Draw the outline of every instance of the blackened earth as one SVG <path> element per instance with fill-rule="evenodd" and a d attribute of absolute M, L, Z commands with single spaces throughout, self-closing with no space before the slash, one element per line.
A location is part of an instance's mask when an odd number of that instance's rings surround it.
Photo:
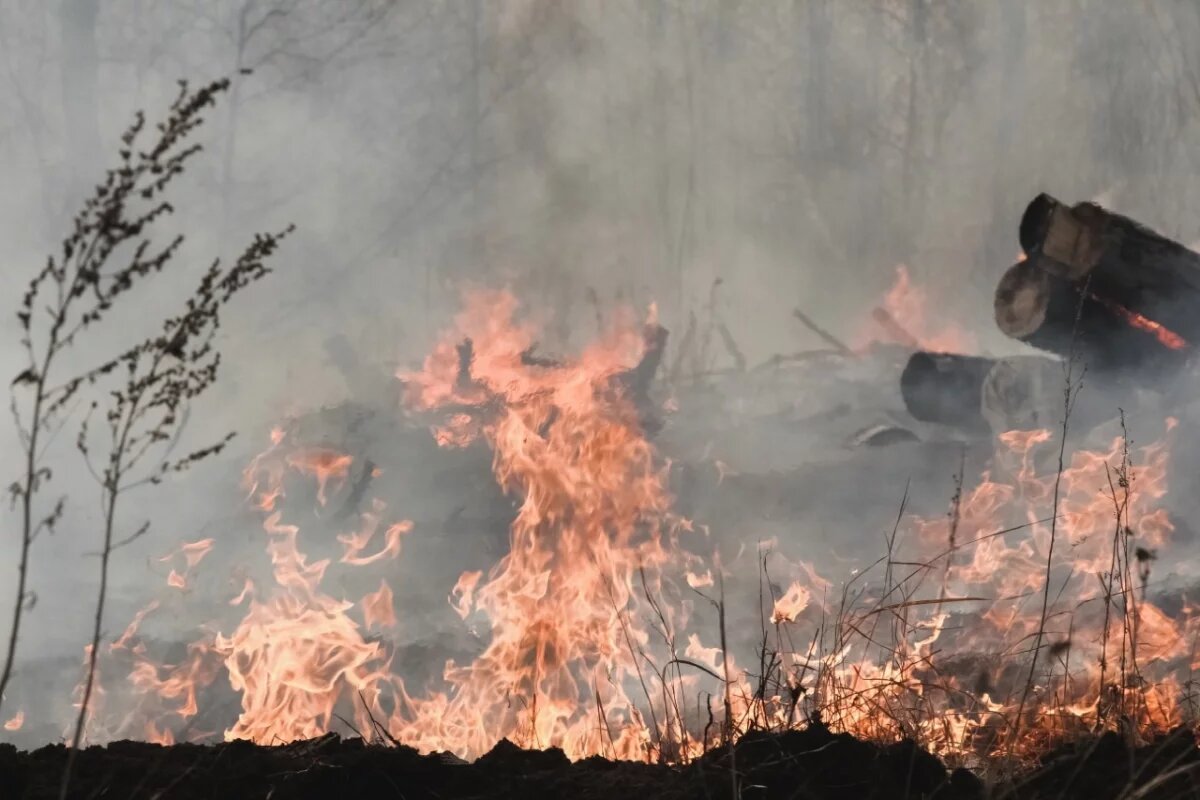
<path fill-rule="evenodd" d="M 1034 798 L 1073 800 L 1200 798 L 1200 752 L 1192 735 L 1182 730 L 1134 749 L 1113 733 L 1083 741 L 1048 754 L 1037 769 L 992 786 L 965 769 L 948 770 L 937 758 L 908 741 L 880 747 L 816 725 L 786 734 L 748 734 L 732 750 L 721 748 L 684 767 L 612 761 L 597 757 L 571 763 L 560 750 L 525 751 L 505 741 L 472 764 L 444 754 L 422 755 L 408 747 L 375 745 L 334 736 L 269 748 L 242 741 L 211 745 L 184 744 L 167 747 L 128 741 L 87 749 L 78 754 L 68 797 L 101 798 L 183 800 L 386 798 L 445 800 L 452 798 L 640 798 L 848 800 L 968 800 Z M 0 744 L 0 797 L 30 800 L 58 797 L 68 750 L 58 744 L 27 752 Z"/>

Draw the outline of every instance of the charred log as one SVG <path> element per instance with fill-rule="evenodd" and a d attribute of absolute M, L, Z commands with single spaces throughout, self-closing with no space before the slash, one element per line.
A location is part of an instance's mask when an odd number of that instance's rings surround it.
<path fill-rule="evenodd" d="M 643 332 L 645 348 L 642 356 L 636 366 L 617 376 L 617 384 L 621 386 L 635 406 L 641 426 L 647 434 L 652 435 L 662 428 L 662 423 L 657 414 L 649 394 L 654 379 L 662 363 L 668 337 L 668 329 L 656 324 L 647 324 Z"/>
<path fill-rule="evenodd" d="M 645 348 L 637 365 L 619 376 L 621 381 L 636 400 L 646 398 L 650 387 L 662 361 L 668 337 L 668 330 L 659 325 L 651 324 L 645 327 L 643 333 Z"/>
<path fill-rule="evenodd" d="M 1032 251 L 1026 260 L 1011 267 L 999 281 L 994 300 L 995 320 L 1001 331 L 1013 338 L 1064 358 L 1077 358 L 1094 371 L 1164 379 L 1180 371 L 1190 360 L 1192 348 L 1184 342 L 1171 338 L 1171 332 L 1153 320 L 1133 311 L 1127 298 L 1102 293 L 1103 287 L 1088 277 L 1073 281 L 1056 274 L 1045 262 L 1054 260 Z M 1192 307 L 1200 308 L 1199 292 Z"/>
<path fill-rule="evenodd" d="M 1074 313 L 1062 314 L 1054 299 L 1080 305 L 1064 285 L 1101 308 L 1084 308 L 1090 326 L 1081 328 L 1086 337 L 1095 332 L 1090 324 L 1102 320 L 1114 330 L 1133 327 L 1142 334 L 1132 340 L 1149 345 L 1127 355 L 1139 361 L 1154 350 L 1178 350 L 1188 355 L 1200 337 L 1200 255 L 1129 218 L 1111 212 L 1093 203 L 1081 203 L 1070 207 L 1043 193 L 1028 206 L 1020 224 L 1020 239 L 1032 265 L 1060 282 L 1050 282 L 1049 315 L 1052 324 L 1074 319 Z M 1181 359 L 1166 358 L 1166 363 L 1179 363 Z M 1097 342 L 1084 338 L 1090 348 Z"/>
<path fill-rule="evenodd" d="M 1067 374 L 1064 361 L 1038 356 L 1017 356 L 998 360 L 984 380 L 982 390 L 982 413 L 995 435 L 1011 430 L 1059 429 L 1063 421 Z M 1101 378 L 1098 385 L 1091 385 L 1088 391 L 1073 394 L 1071 405 L 1071 426 L 1073 430 L 1086 431 L 1119 415 L 1121 408 L 1132 409 L 1137 403 L 1135 391 L 1127 386 Z"/>
<path fill-rule="evenodd" d="M 901 376 L 901 393 L 909 413 L 918 420 L 979 431 L 986 429 L 987 425 L 981 410 L 983 383 L 995 362 L 986 358 L 954 354 L 919 351 L 911 356 Z"/>

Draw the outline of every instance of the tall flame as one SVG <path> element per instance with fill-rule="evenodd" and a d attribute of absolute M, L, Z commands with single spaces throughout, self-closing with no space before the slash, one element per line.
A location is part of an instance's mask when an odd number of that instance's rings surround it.
<path fill-rule="evenodd" d="M 448 664 L 444 676 L 451 690 L 428 700 L 407 699 L 392 728 L 401 739 L 420 747 L 483 753 L 502 735 L 530 746 L 559 745 L 572 755 L 611 751 L 626 757 L 644 757 L 649 736 L 628 693 L 643 668 L 637 662 L 648 640 L 638 609 L 639 580 L 659 581 L 658 569 L 671 559 L 678 522 L 671 517 L 665 473 L 614 379 L 636 362 L 644 343 L 633 325 L 624 327 L 561 367 L 527 365 L 520 356 L 533 344 L 532 329 L 514 321 L 516 300 L 504 292 L 471 295 L 454 331 L 435 349 L 419 373 L 405 375 L 410 406 L 420 410 L 473 408 L 450 419 L 456 431 L 439 436 L 439 441 L 462 442 L 468 434 L 484 439 L 494 452 L 494 472 L 501 485 L 521 499 L 507 555 L 483 577 L 465 573 L 456 588 L 458 613 L 480 612 L 490 626 L 491 642 L 471 665 Z M 470 359 L 463 360 L 463 341 L 470 342 Z"/>
<path fill-rule="evenodd" d="M 1161 442 L 1132 451 L 1122 436 L 1105 451 L 1073 453 L 1060 473 L 1042 468 L 1056 435 L 1048 430 L 1001 434 L 995 461 L 976 485 L 964 484 L 948 517 L 906 519 L 879 577 L 855 574 L 837 589 L 808 565 L 762 550 L 762 675 L 742 669 L 689 598 L 706 598 L 730 576 L 728 564 L 698 557 L 704 530 L 672 512 L 665 465 L 645 438 L 625 377 L 645 347 L 633 316 L 578 356 L 550 363 L 527 358 L 536 331 L 517 319 L 517 301 L 508 293 L 476 293 L 419 371 L 403 374 L 409 411 L 429 419 L 436 440 L 445 447 L 487 445 L 496 481 L 517 501 L 508 552 L 488 570 L 463 572 L 447 593 L 451 607 L 486 643 L 469 663 L 447 662 L 439 683 L 415 690 L 392 670 L 392 650 L 382 637 L 405 619 L 387 579 L 348 599 L 321 589 L 327 572 L 385 565 L 400 557 L 412 527 L 377 500 L 336 541 L 342 556 L 312 560 L 303 552 L 301 528 L 286 521 L 279 502 L 294 479 L 315 482 L 319 506 L 346 482 L 351 456 L 299 444 L 282 428 L 244 474 L 251 504 L 263 510 L 269 577 L 236 575 L 229 609 L 243 616 L 234 626 L 217 624 L 168 664 L 152 658 L 139 627 L 167 604 L 154 599 L 108 649 L 102 679 L 118 673 L 109 664 L 121 658 L 132 700 L 106 680 L 93 708 L 92 740 L 128 734 L 163 742 L 209 735 L 193 729 L 209 687 L 220 677 L 240 696 L 240 713 L 223 735 L 268 743 L 321 735 L 346 718 L 362 733 L 476 757 L 505 737 L 525 746 L 561 746 L 571 758 L 592 755 L 683 760 L 740 731 L 791 727 L 815 715 L 836 729 L 883 740 L 914 736 L 936 752 L 961 761 L 1003 750 L 1025 757 L 1076 731 L 1125 725 L 1142 737 L 1181 723 L 1182 676 L 1200 660 L 1191 650 L 1200 625 L 1188 602 L 1178 614 L 1157 606 L 1150 591 L 1155 554 L 1168 544 L 1173 526 L 1158 502 L 1165 493 L 1171 419 Z M 213 543 L 199 541 L 176 552 L 188 580 Z M 703 688 L 720 707 L 689 710 Z M 723 618 L 724 599 L 709 598 Z"/>
<path fill-rule="evenodd" d="M 936 316 L 931 307 L 935 304 L 926 289 L 915 284 L 906 265 L 900 264 L 895 267 L 894 281 L 872 316 L 872 320 L 860 333 L 855 342 L 858 351 L 876 341 L 889 342 L 939 352 L 974 352 L 977 348 L 975 337 L 958 325 Z"/>

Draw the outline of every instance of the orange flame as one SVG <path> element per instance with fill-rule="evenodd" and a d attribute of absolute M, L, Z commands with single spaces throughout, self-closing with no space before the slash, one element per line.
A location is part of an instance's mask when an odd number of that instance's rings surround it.
<path fill-rule="evenodd" d="M 811 594 L 808 589 L 803 586 L 798 582 L 793 582 L 785 594 L 775 602 L 771 620 L 776 624 L 784 622 L 793 622 L 798 618 L 799 614 L 807 608 L 811 599 Z"/>
<path fill-rule="evenodd" d="M 1188 343 L 1184 338 L 1160 324 L 1119 304 L 1092 295 L 1092 298 L 1100 302 L 1119 316 L 1128 324 L 1133 327 L 1151 334 L 1165 347 L 1172 350 L 1181 350 L 1187 347 Z"/>
<path fill-rule="evenodd" d="M 931 299 L 924 289 L 914 284 L 907 266 L 901 264 L 896 266 L 894 283 L 875 312 L 873 321 L 867 325 L 856 339 L 854 349 L 861 351 L 874 342 L 891 342 L 931 351 L 968 353 L 977 350 L 976 338 L 958 325 L 933 318 L 930 313 Z"/>
<path fill-rule="evenodd" d="M 613 378 L 636 363 L 644 344 L 636 325 L 628 324 L 559 369 L 527 365 L 520 356 L 533 344 L 532 328 L 514 321 L 516 301 L 505 292 L 470 295 L 455 331 L 442 340 L 419 373 L 405 374 L 409 403 L 417 409 L 474 408 L 469 426 L 458 411 L 438 441 L 460 445 L 474 433 L 493 448 L 496 480 L 521 498 L 508 553 L 483 581 L 474 573 L 461 577 L 455 589 L 455 609 L 464 617 L 472 605 L 490 624 L 491 642 L 471 665 L 448 664 L 444 676 L 452 691 L 425 699 L 405 698 L 405 712 L 392 717 L 391 728 L 400 738 L 419 747 L 481 755 L 501 736 L 526 745 L 558 745 L 573 755 L 610 751 L 626 757 L 644 757 L 648 734 L 627 691 L 641 669 L 636 652 L 648 639 L 637 620 L 635 580 L 658 581 L 658 568 L 670 559 L 674 531 L 663 471 Z M 596 697 L 604 711 L 580 700 Z"/>
<path fill-rule="evenodd" d="M 381 581 L 380 587 L 377 591 L 364 596 L 360 603 L 364 618 L 364 626 L 368 629 L 375 628 L 388 628 L 395 627 L 397 623 L 394 607 L 393 594 L 386 581 Z"/>
<path fill-rule="evenodd" d="M 889 565 L 886 580 L 860 583 L 856 573 L 839 593 L 805 563 L 788 564 L 789 588 L 761 612 L 771 616 L 778 673 L 761 681 L 739 668 L 733 654 L 707 644 L 695 629 L 690 599 L 728 576 L 720 561 L 706 561 L 679 540 L 694 527 L 672 512 L 665 466 L 645 437 L 619 377 L 640 357 L 643 342 L 633 317 L 581 354 L 553 366 L 526 363 L 535 330 L 516 320 L 516 301 L 505 292 L 469 295 L 465 310 L 418 372 L 403 375 L 411 411 L 431 415 L 446 447 L 484 444 L 492 450 L 494 476 L 518 505 L 507 554 L 488 570 L 463 572 L 448 595 L 451 608 L 480 632 L 484 651 L 468 663 L 447 662 L 440 684 L 414 692 L 393 672 L 391 646 L 364 631 L 396 627 L 395 595 L 385 579 L 355 604 L 320 589 L 327 571 L 370 567 L 398 557 L 411 522 L 388 522 L 385 504 L 375 501 L 355 529 L 338 534 L 341 558 L 311 560 L 300 548 L 300 529 L 285 522 L 279 504 L 286 476 L 299 471 L 323 488 L 345 482 L 350 457 L 300 446 L 281 431 L 245 471 L 252 504 L 268 512 L 264 527 L 271 578 L 241 588 L 242 620 L 194 643 L 176 665 L 152 661 L 135 632 L 157 603 L 148 604 L 112 648 L 133 661 L 128 680 L 145 703 L 107 729 L 166 742 L 176 736 L 172 721 L 194 717 L 204 688 L 222 674 L 241 698 L 241 714 L 224 735 L 268 743 L 324 734 L 338 717 L 351 717 L 362 732 L 383 724 L 390 736 L 418 748 L 477 756 L 505 737 L 525 746 L 561 746 L 568 754 L 685 760 L 715 743 L 714 734 L 680 710 L 705 687 L 724 699 L 729 732 L 794 726 L 815 714 L 835 729 L 882 740 L 916 737 L 936 752 L 959 759 L 995 752 L 1017 731 L 1017 754 L 1032 755 L 1074 730 L 1114 727 L 1129 719 L 1135 735 L 1147 736 L 1181 722 L 1179 672 L 1195 660 L 1189 644 L 1200 630 L 1191 606 L 1170 616 L 1146 593 L 1154 554 L 1170 542 L 1172 523 L 1157 503 L 1166 492 L 1167 440 L 1132 451 L 1118 438 L 1103 452 L 1074 452 L 1060 474 L 1040 468 L 1055 436 L 1046 430 L 1003 433 L 995 460 L 975 486 L 964 486 L 953 515 L 907 521 Z M 1036 640 L 1043 642 L 1028 705 L 1019 694 Z M 810 610 L 838 623 L 796 638 Z M 1049 561 L 1053 588 L 1045 620 L 1039 612 Z"/>
<path fill-rule="evenodd" d="M 4 722 L 3 726 L 5 730 L 10 732 L 19 730 L 23 727 L 25 719 L 25 714 L 23 710 L 18 710 L 11 718 Z"/>

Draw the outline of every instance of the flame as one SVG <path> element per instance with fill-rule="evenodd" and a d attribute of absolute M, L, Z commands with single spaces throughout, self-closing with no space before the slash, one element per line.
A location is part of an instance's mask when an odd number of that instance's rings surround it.
<path fill-rule="evenodd" d="M 160 558 L 159 562 L 169 562 L 182 555 L 185 567 L 182 572 L 172 568 L 167 576 L 167 585 L 175 589 L 184 590 L 188 587 L 187 579 L 189 574 L 204 558 L 212 550 L 215 539 L 208 538 L 183 544 L 176 550 Z"/>
<path fill-rule="evenodd" d="M 811 599 L 811 594 L 808 589 L 803 586 L 798 582 L 794 582 L 789 587 L 786 593 L 775 602 L 772 614 L 772 621 L 776 624 L 784 622 L 794 622 L 802 611 L 807 608 Z"/>
<path fill-rule="evenodd" d="M 930 306 L 936 306 L 938 300 L 932 300 L 924 289 L 914 284 L 907 265 L 896 265 L 894 283 L 885 295 L 872 320 L 856 338 L 854 349 L 860 352 L 876 342 L 891 342 L 930 351 L 970 353 L 977 350 L 976 338 L 956 324 L 941 321 L 930 314 Z"/>
<path fill-rule="evenodd" d="M 110 650 L 124 649 L 128 647 L 135 636 L 145 618 L 159 607 L 159 601 L 153 600 L 137 612 L 132 620 L 120 637 L 110 645 Z"/>
<path fill-rule="evenodd" d="M 637 653 L 649 640 L 637 613 L 638 581 L 659 582 L 659 569 L 669 560 L 677 527 L 670 514 L 664 470 L 641 431 L 633 408 L 622 398 L 617 377 L 636 363 L 644 345 L 638 326 L 628 323 L 559 368 L 526 365 L 520 356 L 535 343 L 531 326 L 515 321 L 516 300 L 506 292 L 469 295 L 465 312 L 417 373 L 405 374 L 408 404 L 418 410 L 459 409 L 441 429 L 440 443 L 461 445 L 470 435 L 484 440 L 494 451 L 494 472 L 500 485 L 520 498 L 508 554 L 482 578 L 470 574 L 459 579 L 454 606 L 462 617 L 473 607 L 490 627 L 490 644 L 471 665 L 448 664 L 443 677 L 451 689 L 425 698 L 405 697 L 404 710 L 390 721 L 396 737 L 424 749 L 451 749 L 471 756 L 486 752 L 500 736 L 530 746 L 558 745 L 575 757 L 603 751 L 642 759 L 649 735 L 629 695 L 642 668 Z"/>
<path fill-rule="evenodd" d="M 451 606 L 464 621 L 470 613 L 474 603 L 474 596 L 475 590 L 483 574 L 482 571 L 469 571 L 461 574 L 452 591 L 449 600 Z"/>
<path fill-rule="evenodd" d="M 364 625 L 367 629 L 376 628 L 391 628 L 396 626 L 397 622 L 394 607 L 393 593 L 386 581 L 381 581 L 379 590 L 363 597 L 359 604 L 363 611 Z"/>
<path fill-rule="evenodd" d="M 4 722 L 3 727 L 5 730 L 10 732 L 19 730 L 23 727 L 25 719 L 25 714 L 23 710 L 18 710 L 11 718 Z"/>
<path fill-rule="evenodd" d="M 775 573 L 783 560 L 788 589 L 767 599 L 772 673 L 752 676 L 711 639 L 702 611 L 725 608 L 726 562 L 701 556 L 706 530 L 673 513 L 665 465 L 646 438 L 621 377 L 639 360 L 645 341 L 632 314 L 580 354 L 548 367 L 522 358 L 536 340 L 533 326 L 518 319 L 516 299 L 503 292 L 468 295 L 464 310 L 418 371 L 403 374 L 409 413 L 426 417 L 443 447 L 490 447 L 494 477 L 517 505 L 506 554 L 488 569 L 462 572 L 448 594 L 449 605 L 482 641 L 482 652 L 467 663 L 448 662 L 439 680 L 418 690 L 393 671 L 393 650 L 381 632 L 397 629 L 403 613 L 387 580 L 354 601 L 321 589 L 328 571 L 390 568 L 412 527 L 377 500 L 350 528 L 328 538 L 342 554 L 310 560 L 279 502 L 297 475 L 316 484 L 318 505 L 348 476 L 351 456 L 303 446 L 281 427 L 244 475 L 251 505 L 263 510 L 269 576 L 245 583 L 226 609 L 241 617 L 234 624 L 214 624 L 171 665 L 152 660 L 136 630 L 159 603 L 147 604 L 109 651 L 124 660 L 135 704 L 120 717 L 114 684 L 98 689 L 90 735 L 172 741 L 199 712 L 207 687 L 220 678 L 240 697 L 240 713 L 223 736 L 272 743 L 322 735 L 342 719 L 423 750 L 479 756 L 503 737 L 526 746 L 560 746 L 572 759 L 590 755 L 683 761 L 742 731 L 793 727 L 816 715 L 834 729 L 889 742 L 907 736 L 958 762 L 1007 750 L 1028 758 L 1078 731 L 1128 726 L 1133 736 L 1147 738 L 1183 721 L 1181 673 L 1198 660 L 1190 644 L 1200 633 L 1200 618 L 1188 602 L 1174 615 L 1157 606 L 1151 591 L 1155 554 L 1169 545 L 1173 525 L 1162 508 L 1173 419 L 1158 442 L 1135 450 L 1121 437 L 1102 450 L 1071 453 L 1060 475 L 1041 466 L 1056 446 L 1051 430 L 1013 431 L 998 436 L 996 457 L 975 484 L 964 484 L 950 515 L 905 519 L 883 576 L 856 572 L 839 588 L 802 561 L 787 561 L 778 542 L 743 549 Z M 181 549 L 187 572 L 208 548 Z M 701 693 L 715 697 L 721 709 L 693 709 Z M 802 632 L 810 616 L 823 621 L 814 633 Z M 1032 650 L 1042 644 L 1029 682 Z M 703 593 L 720 585 L 722 600 Z"/>
<path fill-rule="evenodd" d="M 1162 325 L 1117 303 L 1099 297 L 1093 294 L 1092 299 L 1100 302 L 1119 316 L 1128 324 L 1133 327 L 1151 334 L 1165 347 L 1172 350 L 1181 350 L 1188 347 L 1188 342 L 1181 336 Z"/>
<path fill-rule="evenodd" d="M 252 579 L 246 578 L 242 589 L 239 594 L 229 601 L 229 605 L 234 606 L 241 605 L 249 597 L 253 595 L 254 589 L 254 583 Z"/>
<path fill-rule="evenodd" d="M 351 456 L 323 448 L 314 448 L 294 453 L 288 457 L 288 465 L 299 471 L 314 475 L 318 483 L 318 502 L 322 505 L 326 504 L 328 484 L 332 480 L 345 481 L 353 460 Z"/>
<path fill-rule="evenodd" d="M 363 694 L 374 697 L 376 684 L 387 669 L 380 644 L 365 640 L 359 627 L 348 614 L 354 604 L 324 595 L 318 588 L 329 562 L 325 560 L 310 563 L 297 546 L 298 528 L 282 523 L 278 511 L 272 513 L 264 525 L 277 589 L 264 601 L 251 600 L 246 616 L 230 635 L 216 634 L 211 648 L 220 655 L 232 689 L 241 693 L 242 712 L 235 724 L 224 733 L 227 740 L 245 738 L 262 743 L 316 737 L 328 731 L 337 703 Z M 360 729 L 367 730 L 371 708 L 364 703 L 353 703 Z"/>

